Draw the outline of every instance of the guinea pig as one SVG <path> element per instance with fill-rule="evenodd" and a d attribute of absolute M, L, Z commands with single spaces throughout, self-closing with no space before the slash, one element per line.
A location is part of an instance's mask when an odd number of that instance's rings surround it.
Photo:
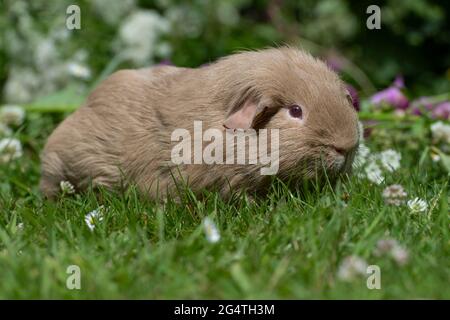
<path fill-rule="evenodd" d="M 134 70 L 122 70 L 114 73 L 100 84 L 90 95 L 84 105 L 62 122 L 50 136 L 42 154 L 41 190 L 46 197 L 53 198 L 59 193 L 61 181 L 69 181 L 79 192 L 91 186 L 111 188 L 135 185 L 144 194 L 154 199 L 179 192 L 181 184 L 186 185 L 196 193 L 206 190 L 216 190 L 225 197 L 236 191 L 258 192 L 267 188 L 273 175 L 283 181 L 298 183 L 320 176 L 334 177 L 350 172 L 359 140 L 358 118 L 344 84 L 326 64 L 297 48 L 283 47 L 233 54 L 207 66 L 194 69 L 163 66 Z M 259 138 L 263 129 L 274 133 L 266 146 L 276 155 L 273 165 L 276 170 L 270 174 L 262 174 L 262 155 L 253 149 L 248 154 L 255 162 L 236 163 L 203 161 L 196 156 L 196 151 L 201 153 L 213 142 L 213 138 L 195 134 L 200 124 L 203 131 L 213 128 L 215 134 L 233 134 L 251 131 L 254 137 Z M 174 161 L 175 149 L 186 151 L 185 162 Z M 216 152 L 217 159 L 229 159 L 230 152 Z M 244 147 L 249 147 L 250 139 L 245 139 Z M 222 146 L 228 139 L 224 139 L 215 146 Z"/>

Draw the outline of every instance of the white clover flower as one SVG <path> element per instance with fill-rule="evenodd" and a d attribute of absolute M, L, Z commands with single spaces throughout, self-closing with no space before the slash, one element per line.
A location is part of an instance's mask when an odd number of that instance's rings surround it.
<path fill-rule="evenodd" d="M 56 28 L 54 29 L 53 29 L 50 35 L 50 37 L 54 39 L 56 41 L 64 41 L 69 39 L 71 35 L 71 31 L 66 28 Z"/>
<path fill-rule="evenodd" d="M 20 141 L 14 138 L 5 138 L 0 140 L 0 163 L 6 163 L 13 160 L 21 157 L 23 153 L 22 148 Z"/>
<path fill-rule="evenodd" d="M 170 6 L 166 12 L 166 16 L 168 20 L 173 27 L 174 28 L 173 32 L 184 36 L 190 38 L 194 38 L 200 35 L 202 31 L 205 19 L 203 15 L 197 10 L 190 6 L 184 5 L 180 5 L 176 6 Z M 185 22 L 181 25 L 179 22 L 181 21 Z"/>
<path fill-rule="evenodd" d="M 396 170 L 400 167 L 401 154 L 392 149 L 388 149 L 380 153 L 379 156 L 380 161 L 383 167 L 390 172 L 392 172 Z"/>
<path fill-rule="evenodd" d="M 68 181 L 60 181 L 60 188 L 63 194 L 73 194 L 75 193 L 75 189 L 73 185 Z"/>
<path fill-rule="evenodd" d="M 169 42 L 161 42 L 155 46 L 155 52 L 158 56 L 163 57 L 168 57 L 170 56 L 172 52 L 172 48 Z"/>
<path fill-rule="evenodd" d="M 367 161 L 368 155 L 370 154 L 370 150 L 364 143 L 360 143 L 356 152 L 355 158 L 353 164 L 353 168 L 357 169 L 358 168 L 362 167 Z"/>
<path fill-rule="evenodd" d="M 404 265 L 408 262 L 409 258 L 409 254 L 407 250 L 399 245 L 395 246 L 394 246 L 390 252 L 390 254 L 391 256 L 398 265 Z"/>
<path fill-rule="evenodd" d="M 70 75 L 75 76 L 73 77 L 84 79 L 88 79 L 91 77 L 91 73 L 90 69 L 86 66 L 82 64 L 75 62 L 71 62 L 67 63 L 67 69 Z"/>
<path fill-rule="evenodd" d="M 0 137 L 5 136 L 10 136 L 12 134 L 12 130 L 9 127 L 2 123 L 0 123 Z"/>
<path fill-rule="evenodd" d="M 397 184 L 395 184 L 385 188 L 382 195 L 386 203 L 389 204 L 393 205 L 398 206 L 405 202 L 405 199 L 407 195 L 402 186 Z"/>
<path fill-rule="evenodd" d="M 374 161 L 371 161 L 365 168 L 365 172 L 368 179 L 372 182 L 377 184 L 381 184 L 384 180 L 381 169 L 380 168 Z"/>
<path fill-rule="evenodd" d="M 220 234 L 218 229 L 213 221 L 208 217 L 206 217 L 203 221 L 203 226 L 206 237 L 207 240 L 211 243 L 215 243 L 219 241 L 220 239 Z"/>
<path fill-rule="evenodd" d="M 439 121 L 435 123 L 430 127 L 432 135 L 434 141 L 439 142 L 441 141 L 450 144 L 450 125 L 445 124 L 441 121 Z"/>
<path fill-rule="evenodd" d="M 85 222 L 89 229 L 92 231 L 95 229 L 96 224 L 104 219 L 104 213 L 105 209 L 103 205 L 98 208 L 97 209 L 90 212 L 85 216 Z"/>
<path fill-rule="evenodd" d="M 357 256 L 352 255 L 345 258 L 339 267 L 337 275 L 340 280 L 347 281 L 351 281 L 357 276 L 366 274 L 367 267 L 368 265 L 365 260 Z"/>
<path fill-rule="evenodd" d="M 31 68 L 23 68 L 15 66 L 12 66 L 9 71 L 9 75 L 6 83 L 4 87 L 4 94 L 6 101 L 14 102 L 17 103 L 28 102 L 32 100 L 42 80 L 40 80 L 36 72 Z"/>
<path fill-rule="evenodd" d="M 124 16 L 125 16 L 131 11 L 135 8 L 135 1 L 133 0 L 109 1 L 111 0 L 92 0 L 94 9 L 100 16 L 104 21 L 111 25 L 116 25 L 120 23 Z"/>
<path fill-rule="evenodd" d="M 169 24 L 167 20 L 161 16 L 154 10 L 140 10 L 131 14 L 124 22 L 119 31 L 119 38 L 120 44 L 118 48 L 127 59 L 129 59 L 138 65 L 148 63 L 154 53 L 155 48 L 155 44 L 161 34 L 168 32 L 169 28 Z"/>
<path fill-rule="evenodd" d="M 399 265 L 405 265 L 409 259 L 409 255 L 408 250 L 403 247 L 399 244 L 397 240 L 390 238 L 386 238 L 384 239 L 380 239 L 377 243 L 375 254 L 377 256 L 388 255 Z"/>
<path fill-rule="evenodd" d="M 394 248 L 399 246 L 397 240 L 390 238 L 386 238 L 384 239 L 380 239 L 377 243 L 375 251 L 375 255 L 377 256 L 381 256 L 385 254 L 389 254 Z"/>
<path fill-rule="evenodd" d="M 428 206 L 427 202 L 424 200 L 417 197 L 416 198 L 407 202 L 408 207 L 410 208 L 413 213 L 424 212 L 427 210 Z"/>
<path fill-rule="evenodd" d="M 58 59 L 57 50 L 54 40 L 50 38 L 45 38 L 47 39 L 42 39 L 38 42 L 36 47 L 34 51 L 34 61 L 38 67 L 38 68 L 43 70 L 47 68 L 48 66 L 52 64 Z"/>
<path fill-rule="evenodd" d="M 230 1 L 219 1 L 216 9 L 218 21 L 223 24 L 231 26 L 236 25 L 239 21 L 239 17 L 240 19 L 239 13 L 235 5 Z"/>
<path fill-rule="evenodd" d="M 362 180 L 365 179 L 367 179 L 367 174 L 366 176 L 365 172 L 361 171 L 357 171 L 355 176 Z"/>
<path fill-rule="evenodd" d="M 82 48 L 80 49 L 79 49 L 73 54 L 72 59 L 73 61 L 80 62 L 85 62 L 87 59 L 89 55 L 88 51 L 86 49 Z"/>
<path fill-rule="evenodd" d="M 23 108 L 21 106 L 15 105 L 4 105 L 4 106 L 0 108 L 0 122 L 4 124 L 5 125 L 13 125 L 17 126 L 21 125 L 24 120 L 25 116 L 25 112 Z"/>
<path fill-rule="evenodd" d="M 438 154 L 434 153 L 431 153 L 431 158 L 433 162 L 438 162 L 442 159 L 441 158 Z"/>

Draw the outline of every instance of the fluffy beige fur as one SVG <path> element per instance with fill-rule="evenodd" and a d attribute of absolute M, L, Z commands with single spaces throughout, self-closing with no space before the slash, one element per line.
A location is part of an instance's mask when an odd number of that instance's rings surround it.
<path fill-rule="evenodd" d="M 60 181 L 66 180 L 71 182 L 77 190 L 85 190 L 89 185 L 113 187 L 135 184 L 144 193 L 154 198 L 175 192 L 178 182 L 186 183 L 195 191 L 215 188 L 225 196 L 236 190 L 260 191 L 266 187 L 271 177 L 260 175 L 260 165 L 187 165 L 175 166 L 171 163 L 170 153 L 174 143 L 170 140 L 172 131 L 177 128 L 184 128 L 192 131 L 194 120 L 203 121 L 203 129 L 216 128 L 224 130 L 224 123 L 247 103 L 253 103 L 257 108 L 250 124 L 255 128 L 280 128 L 280 156 L 278 177 L 284 180 L 302 181 L 312 177 L 324 166 L 328 174 L 333 175 L 350 170 L 354 151 L 358 143 L 357 115 L 352 107 L 343 83 L 325 64 L 299 49 L 284 47 L 275 49 L 239 53 L 224 58 L 206 67 L 192 69 L 163 66 L 137 70 L 125 70 L 114 73 L 92 92 L 85 104 L 61 123 L 50 136 L 42 155 L 42 174 L 40 187 L 44 195 L 51 198 L 58 194 Z M 303 108 L 304 118 L 300 121 L 290 118 L 287 108 L 295 103 Z M 345 161 L 337 165 L 340 156 L 336 149 L 345 154 Z"/>

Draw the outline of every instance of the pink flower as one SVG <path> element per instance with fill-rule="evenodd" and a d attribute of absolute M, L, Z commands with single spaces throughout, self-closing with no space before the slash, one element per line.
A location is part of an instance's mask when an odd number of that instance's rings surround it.
<path fill-rule="evenodd" d="M 409 102 L 407 98 L 401 90 L 404 86 L 403 77 L 398 76 L 394 82 L 391 86 L 377 93 L 371 97 L 371 103 L 378 107 L 382 107 L 385 103 L 386 104 L 395 108 L 395 109 L 399 109 L 404 110 L 408 108 Z"/>
<path fill-rule="evenodd" d="M 353 105 L 356 111 L 360 111 L 360 102 L 358 92 L 354 87 L 348 84 L 347 83 L 346 87 L 352 99 Z"/>
<path fill-rule="evenodd" d="M 448 120 L 450 119 L 450 102 L 448 101 L 440 103 L 433 108 L 432 113 L 432 117 L 441 119 Z"/>
<path fill-rule="evenodd" d="M 326 59 L 326 64 L 327 64 L 329 68 L 338 73 L 342 71 L 344 69 L 345 63 L 342 58 L 338 55 L 334 53 L 330 53 Z"/>
<path fill-rule="evenodd" d="M 161 60 L 157 65 L 159 66 L 163 66 L 165 65 L 169 66 L 173 66 L 174 64 L 170 61 L 172 60 L 167 59 L 163 59 L 165 60 Z"/>
<path fill-rule="evenodd" d="M 433 109 L 434 104 L 433 103 L 429 97 L 424 96 L 419 98 L 415 100 L 411 103 L 411 109 L 412 114 L 417 115 L 423 115 L 424 113 L 429 111 Z"/>
<path fill-rule="evenodd" d="M 434 119 L 441 119 L 445 120 L 450 119 L 450 101 L 445 101 L 437 103 L 433 102 L 432 98 L 428 97 L 420 97 L 411 103 L 411 109 L 412 114 L 419 115 L 426 115 Z"/>

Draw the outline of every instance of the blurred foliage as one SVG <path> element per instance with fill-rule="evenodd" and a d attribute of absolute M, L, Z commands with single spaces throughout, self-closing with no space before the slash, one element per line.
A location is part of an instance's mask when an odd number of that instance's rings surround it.
<path fill-rule="evenodd" d="M 194 67 L 213 61 L 218 58 L 239 50 L 260 48 L 285 44 L 299 45 L 325 59 L 336 58 L 343 63 L 341 67 L 344 78 L 369 94 L 376 88 L 387 86 L 397 74 L 403 74 L 408 88 L 418 95 L 425 94 L 430 95 L 450 91 L 450 45 L 449 28 L 450 2 L 445 0 L 433 1 L 420 0 L 404 1 L 376 1 L 381 8 L 381 30 L 370 30 L 366 28 L 367 8 L 373 1 L 324 0 L 320 1 L 276 0 L 194 0 L 188 1 L 166 0 L 111 0 L 45 1 L 2 0 L 0 14 L 0 88 L 4 89 L 0 100 L 16 103 L 29 102 L 40 96 L 50 94 L 69 86 L 85 94 L 105 70 L 154 64 L 167 59 L 176 65 Z M 72 3 L 81 7 L 81 30 L 68 31 L 65 25 L 66 9 Z M 88 67 L 92 76 L 84 79 L 70 74 L 65 75 L 64 66 L 73 61 Z M 129 59 L 114 60 L 133 40 L 145 45 L 129 50 L 139 50 L 144 61 Z M 141 20 L 132 18 L 137 11 L 147 13 Z M 131 28 L 124 27 L 131 19 L 135 22 Z M 157 29 L 163 24 L 169 27 Z"/>

